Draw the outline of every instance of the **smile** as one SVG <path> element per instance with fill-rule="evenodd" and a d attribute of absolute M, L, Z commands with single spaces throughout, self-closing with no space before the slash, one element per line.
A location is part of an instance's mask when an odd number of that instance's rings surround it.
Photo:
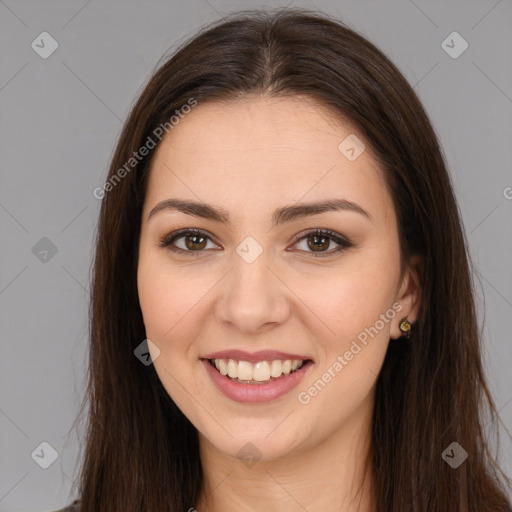
<path fill-rule="evenodd" d="M 262 361 L 257 362 L 253 364 L 247 361 L 239 361 L 232 359 L 209 359 L 210 364 L 219 371 L 221 375 L 226 376 L 233 381 L 244 384 L 263 384 L 271 382 L 283 376 L 294 372 L 302 367 L 305 361 L 297 359 Z"/>
<path fill-rule="evenodd" d="M 236 402 L 252 404 L 270 402 L 289 394 L 302 380 L 313 365 L 313 361 L 309 359 L 290 359 L 256 360 L 252 363 L 242 360 L 222 358 L 201 358 L 200 362 L 202 363 L 210 380 L 216 389 L 227 398 Z"/>

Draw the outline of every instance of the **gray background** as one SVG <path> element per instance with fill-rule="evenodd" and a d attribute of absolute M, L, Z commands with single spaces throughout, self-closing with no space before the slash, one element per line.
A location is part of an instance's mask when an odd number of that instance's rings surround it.
<path fill-rule="evenodd" d="M 39 511 L 56 509 L 72 500 L 70 491 L 79 452 L 79 433 L 70 430 L 83 392 L 87 345 L 87 305 L 92 241 L 100 203 L 93 195 L 94 188 L 103 184 L 114 145 L 131 104 L 161 56 L 206 23 L 234 10 L 264 5 L 251 2 L 217 0 L 165 1 L 0 1 L 0 139 L 1 153 L 0 222 L 2 230 L 0 272 L 0 317 L 2 353 L 0 360 L 0 511 Z M 377 45 L 397 64 L 420 96 L 440 138 L 460 204 L 472 257 L 476 263 L 479 316 L 484 323 L 485 361 L 492 391 L 505 424 L 512 430 L 511 342 L 512 320 L 512 228 L 512 121 L 512 1 L 451 1 L 401 0 L 384 2 L 345 0 L 287 3 L 321 9 L 343 20 Z M 42 469 L 30 455 L 44 440 L 54 447 L 60 457 L 47 469 Z M 455 30 L 470 44 L 467 50 L 456 59 L 449 56 L 440 44 Z M 58 49 L 45 60 L 30 45 L 45 30 L 58 42 Z M 500 453 L 508 475 L 512 474 L 512 444 L 504 431 Z M 56 254 L 39 252 L 50 246 L 47 237 L 57 250 Z M 272 7 L 288 4 L 274 1 Z"/>

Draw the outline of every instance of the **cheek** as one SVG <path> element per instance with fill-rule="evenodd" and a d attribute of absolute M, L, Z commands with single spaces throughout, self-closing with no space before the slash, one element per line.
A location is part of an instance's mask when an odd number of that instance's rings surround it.
<path fill-rule="evenodd" d="M 186 358 L 190 363 L 197 358 L 197 347 L 193 340 L 198 339 L 208 320 L 209 294 L 219 280 L 211 271 L 208 275 L 203 271 L 192 271 L 191 267 L 185 268 L 177 266 L 172 267 L 166 259 L 160 255 L 140 255 L 137 277 L 139 300 L 147 337 L 157 345 L 164 357 L 159 359 L 156 363 L 166 360 L 168 364 L 174 365 L 175 360 L 183 363 Z"/>
<path fill-rule="evenodd" d="M 154 361 L 154 367 L 161 381 L 168 393 L 182 410 L 187 410 L 187 401 L 190 397 L 177 382 L 187 382 L 189 375 L 186 370 L 188 364 L 198 357 L 192 348 L 194 340 L 198 335 L 195 331 L 201 323 L 195 320 L 200 313 L 200 298 L 204 295 L 204 291 L 193 286 L 188 278 L 178 271 L 170 271 L 160 259 L 150 257 L 146 258 L 142 257 L 139 261 L 137 276 L 139 300 L 145 327 L 146 335 L 159 349 L 159 355 Z M 193 381 L 187 383 L 187 389 L 191 389 Z"/>
<path fill-rule="evenodd" d="M 319 340 L 322 356 L 319 367 L 308 383 L 311 388 L 312 396 L 321 395 L 314 399 L 314 407 L 320 415 L 323 407 L 329 409 L 329 401 L 338 400 L 343 404 L 337 412 L 337 419 L 341 421 L 365 400 L 374 384 L 383 362 L 389 342 L 389 333 L 392 319 L 399 314 L 392 306 L 395 299 L 394 292 L 399 271 L 398 262 L 395 258 L 393 248 L 387 251 L 382 247 L 369 249 L 352 260 L 347 259 L 346 264 L 326 282 L 311 281 L 307 292 L 313 303 L 308 303 L 328 329 Z M 302 389 L 308 394 L 307 388 Z"/>
<path fill-rule="evenodd" d="M 373 265 L 369 264 L 354 270 L 344 269 L 330 275 L 329 279 L 309 280 L 303 282 L 303 286 L 298 294 L 326 328 L 325 332 L 333 348 L 338 348 L 342 340 L 346 341 L 355 338 L 358 334 L 376 323 L 379 319 L 381 314 L 385 314 L 392 306 L 394 298 L 394 290 L 393 271 L 384 271 Z M 389 323 L 386 323 L 385 331 L 389 330 Z"/>
<path fill-rule="evenodd" d="M 163 266 L 161 261 L 154 258 L 149 258 L 142 257 L 139 261 L 137 276 L 139 301 L 148 337 L 165 344 L 166 340 L 174 338 L 176 330 L 188 312 L 193 311 L 193 307 L 201 298 L 201 290 L 196 287 L 178 271 L 171 271 Z"/>
<path fill-rule="evenodd" d="M 397 313 L 392 309 L 393 297 L 393 286 L 388 273 L 387 277 L 373 269 L 365 272 L 341 273 L 340 277 L 330 280 L 328 293 L 321 294 L 321 286 L 313 287 L 310 297 L 317 297 L 316 304 L 310 306 L 329 329 L 324 336 L 318 337 L 318 346 L 321 346 L 321 358 L 315 372 L 305 381 L 297 391 L 297 401 L 307 412 L 306 416 L 314 423 L 314 418 L 323 418 L 320 428 L 316 424 L 317 436 L 328 435 L 334 427 L 346 421 L 370 400 L 371 392 L 383 363 L 389 341 L 390 319 Z M 381 315 L 388 313 L 385 321 L 381 320 Z"/>

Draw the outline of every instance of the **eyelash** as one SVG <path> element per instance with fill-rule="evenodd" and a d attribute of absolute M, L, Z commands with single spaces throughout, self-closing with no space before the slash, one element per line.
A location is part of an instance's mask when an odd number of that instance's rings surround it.
<path fill-rule="evenodd" d="M 351 242 L 330 230 L 324 229 L 317 229 L 296 235 L 293 239 L 294 244 L 309 237 L 314 236 L 327 237 L 339 245 L 336 249 L 328 252 L 322 252 L 316 253 L 312 251 L 304 251 L 310 253 L 314 258 L 321 257 L 327 257 L 337 253 L 341 253 L 345 250 L 354 246 Z M 172 245 L 173 242 L 188 235 L 200 235 L 211 240 L 210 236 L 204 231 L 194 228 L 187 228 L 167 235 L 161 238 L 159 246 L 166 248 L 174 252 L 184 254 L 187 256 L 196 257 L 205 252 L 205 249 L 195 251 L 185 250 Z"/>

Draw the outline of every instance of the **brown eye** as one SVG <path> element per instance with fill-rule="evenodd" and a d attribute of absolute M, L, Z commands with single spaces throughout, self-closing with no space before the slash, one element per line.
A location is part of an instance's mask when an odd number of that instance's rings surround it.
<path fill-rule="evenodd" d="M 185 240 L 185 244 L 188 249 L 192 250 L 196 249 L 200 250 L 205 248 L 206 244 L 205 242 L 207 238 L 202 235 L 192 234 L 194 235 L 187 235 L 183 237 Z"/>
<path fill-rule="evenodd" d="M 160 247 L 166 247 L 172 251 L 194 256 L 199 255 L 204 252 L 209 241 L 211 240 L 208 234 L 200 230 L 194 229 L 185 229 L 171 234 L 164 237 L 160 242 Z M 212 241 L 211 243 L 218 248 Z"/>
<path fill-rule="evenodd" d="M 307 238 L 309 239 L 308 245 L 312 250 L 316 252 L 317 250 L 322 251 L 328 249 L 330 244 L 330 238 L 326 236 L 309 235 Z"/>
<path fill-rule="evenodd" d="M 314 230 L 304 234 L 300 234 L 295 237 L 295 246 L 298 246 L 298 244 L 304 242 L 305 247 L 300 251 L 312 254 L 315 257 L 320 257 L 333 255 L 333 254 L 342 252 L 346 249 L 352 247 L 353 245 L 348 239 L 329 230 Z M 331 244 L 332 241 L 339 246 L 329 251 L 328 250 Z"/>

